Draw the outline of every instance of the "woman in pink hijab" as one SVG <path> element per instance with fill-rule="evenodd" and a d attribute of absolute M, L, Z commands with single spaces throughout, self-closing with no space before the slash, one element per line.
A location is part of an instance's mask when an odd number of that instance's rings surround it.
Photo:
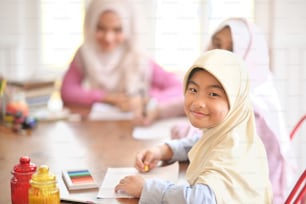
<path fill-rule="evenodd" d="M 251 83 L 251 98 L 254 108 L 257 131 L 263 142 L 266 150 L 269 164 L 269 170 L 270 180 L 272 184 L 274 198 L 273 201 L 277 204 L 284 203 L 286 183 L 286 170 L 287 166 L 285 156 L 288 155 L 289 141 L 289 135 L 286 130 L 283 118 L 282 111 L 278 97 L 272 81 L 272 75 L 269 68 L 269 59 L 268 48 L 263 35 L 255 25 L 242 18 L 232 18 L 221 23 L 212 36 L 208 49 L 225 49 L 237 54 L 243 58 L 247 66 Z M 172 128 L 172 139 L 192 136 L 201 131 L 186 124 L 181 124 Z"/>
<path fill-rule="evenodd" d="M 101 102 L 116 106 L 124 111 L 134 111 L 137 124 L 147 125 L 160 118 L 171 117 L 185 114 L 183 113 L 183 104 L 182 83 L 172 74 L 165 71 L 145 54 L 139 42 L 139 37 L 141 34 L 138 27 L 138 18 L 132 1 L 126 0 L 92 0 L 88 6 L 85 17 L 84 26 L 84 42 L 77 51 L 64 77 L 61 92 L 63 100 L 66 104 L 76 104 L 86 106 L 90 106 L 94 103 Z M 143 110 L 147 103 L 149 108 Z"/>

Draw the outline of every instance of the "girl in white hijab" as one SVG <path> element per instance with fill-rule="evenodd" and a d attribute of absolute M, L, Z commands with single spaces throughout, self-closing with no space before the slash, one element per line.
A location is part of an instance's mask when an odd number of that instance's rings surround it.
<path fill-rule="evenodd" d="M 141 176 L 130 176 L 123 178 L 116 187 L 116 191 L 120 190 L 136 197 L 140 197 L 139 203 L 148 203 L 152 204 L 163 203 L 206 203 L 210 204 L 215 203 L 221 204 L 226 203 L 243 203 L 254 204 L 261 203 L 268 204 L 272 202 L 272 198 L 268 173 L 266 154 L 262 143 L 256 132 L 255 127 L 253 110 L 249 98 L 249 82 L 246 71 L 246 67 L 241 59 L 231 52 L 223 50 L 213 50 L 207 52 L 196 60 L 185 76 L 184 90 L 185 94 L 185 113 L 193 126 L 202 129 L 203 133 L 198 141 L 187 138 L 180 140 L 172 140 L 163 145 L 139 152 L 136 159 L 136 167 L 143 173 L 146 169 L 146 165 L 151 169 L 155 167 L 158 160 L 185 160 L 189 159 L 190 163 L 186 173 L 188 185 L 182 186 L 177 186 L 168 182 L 153 179 L 145 181 Z"/>
<path fill-rule="evenodd" d="M 286 172 L 288 174 L 285 157 L 289 152 L 289 136 L 286 130 L 281 108 L 277 93 L 272 81 L 272 75 L 269 68 L 269 59 L 268 48 L 263 35 L 255 25 L 242 18 L 233 18 L 223 21 L 213 34 L 208 49 L 221 49 L 228 50 L 242 57 L 246 64 L 246 68 L 249 73 L 251 85 L 251 99 L 254 109 L 257 133 L 261 138 L 266 148 L 270 172 L 270 178 L 273 190 L 273 200 L 275 204 L 279 204 L 284 203 L 287 180 Z M 188 125 L 181 124 L 172 129 L 172 134 L 173 138 L 180 138 L 197 134 L 201 130 L 197 130 Z"/>
<path fill-rule="evenodd" d="M 175 116 L 183 114 L 183 110 L 182 106 L 183 96 L 180 92 L 182 85 L 173 74 L 166 72 L 158 65 L 142 53 L 144 53 L 139 44 L 139 37 L 141 33 L 138 28 L 137 17 L 133 2 L 129 0 L 92 0 L 87 8 L 84 23 L 84 42 L 78 50 L 64 78 L 61 92 L 64 102 L 90 106 L 96 102 L 102 102 L 117 106 L 125 111 L 134 111 L 141 114 L 137 116 L 142 117 L 144 104 L 152 97 L 157 102 L 155 106 L 149 110 L 146 115 L 142 120 L 142 124 L 148 124 L 159 118 Z"/>

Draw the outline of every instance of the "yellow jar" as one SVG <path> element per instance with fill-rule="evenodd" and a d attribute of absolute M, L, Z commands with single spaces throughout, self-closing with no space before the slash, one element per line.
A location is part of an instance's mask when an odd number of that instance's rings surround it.
<path fill-rule="evenodd" d="M 35 174 L 33 174 L 32 178 L 30 181 L 31 186 L 29 190 L 29 204 L 60 204 L 60 197 L 59 190 L 56 185 L 56 176 L 49 172 L 49 168 L 45 165 L 41 165 L 38 170 Z"/>

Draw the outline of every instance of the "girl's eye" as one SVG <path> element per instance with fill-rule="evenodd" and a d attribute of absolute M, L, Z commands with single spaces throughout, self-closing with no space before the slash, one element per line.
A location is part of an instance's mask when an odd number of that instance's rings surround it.
<path fill-rule="evenodd" d="M 222 49 L 220 48 L 222 47 L 220 43 L 216 44 L 214 44 L 214 47 L 218 49 Z"/>
<path fill-rule="evenodd" d="M 189 89 L 188 87 L 188 92 L 192 93 L 196 93 L 198 91 L 194 88 L 190 87 Z"/>
<path fill-rule="evenodd" d="M 122 31 L 121 27 L 117 27 L 119 28 L 114 28 L 114 32 L 117 33 L 121 33 Z"/>
<path fill-rule="evenodd" d="M 220 96 L 216 93 L 213 92 L 209 93 L 209 96 L 213 97 Z"/>
<path fill-rule="evenodd" d="M 103 31 L 101 32 L 105 31 L 104 27 L 100 26 L 99 24 L 97 27 L 97 31 Z"/>
<path fill-rule="evenodd" d="M 212 43 L 213 48 L 218 49 L 220 49 L 222 46 L 221 42 L 217 40 L 214 40 L 213 38 Z"/>

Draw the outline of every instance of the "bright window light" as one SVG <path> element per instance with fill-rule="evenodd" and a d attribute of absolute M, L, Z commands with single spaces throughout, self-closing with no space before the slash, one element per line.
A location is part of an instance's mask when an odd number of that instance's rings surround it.
<path fill-rule="evenodd" d="M 166 0 L 158 0 L 157 3 L 156 21 L 155 42 L 155 58 L 167 71 L 184 72 L 190 66 L 195 58 L 199 55 L 201 46 L 199 42 L 201 42 L 201 33 L 200 35 L 201 19 L 199 14 L 199 10 L 201 7 L 201 1 L 190 1 L 188 0 L 184 1 L 180 0 L 176 1 Z"/>
<path fill-rule="evenodd" d="M 254 21 L 254 0 L 209 0 L 208 9 L 208 32 L 211 33 L 215 30 L 220 23 L 224 20 L 231 17 L 242 17 L 246 18 L 251 21 Z"/>
<path fill-rule="evenodd" d="M 188 0 L 183 1 L 179 0 L 175 1 L 171 0 L 157 0 L 155 40 L 155 58 L 165 69 L 179 73 L 184 73 L 205 48 L 210 35 L 220 22 L 230 17 L 245 17 L 252 21 L 254 18 L 254 0 L 211 0 L 207 1 L 203 0 L 196 0 L 192 1 Z"/>
<path fill-rule="evenodd" d="M 151 37 L 154 44 L 152 53 L 156 61 L 167 70 L 179 73 L 184 73 L 203 50 L 208 39 L 208 33 L 212 32 L 220 22 L 229 17 L 245 17 L 252 21 L 254 18 L 254 0 L 191 0 L 156 0 L 155 20 L 152 26 L 155 35 L 145 37 Z M 42 33 L 41 43 L 42 49 L 42 66 L 49 69 L 61 71 L 67 69 L 68 66 L 77 49 L 81 45 L 83 38 L 82 31 L 85 7 L 87 1 L 83 0 L 41 0 L 41 9 L 42 23 L 41 27 Z"/>
<path fill-rule="evenodd" d="M 41 31 L 42 63 L 42 67 L 45 68 L 55 70 L 65 70 L 68 66 L 75 52 L 80 45 L 82 41 L 82 31 L 84 15 L 84 1 L 80 0 L 79 1 L 75 0 L 41 0 L 41 14 L 42 20 Z"/>

